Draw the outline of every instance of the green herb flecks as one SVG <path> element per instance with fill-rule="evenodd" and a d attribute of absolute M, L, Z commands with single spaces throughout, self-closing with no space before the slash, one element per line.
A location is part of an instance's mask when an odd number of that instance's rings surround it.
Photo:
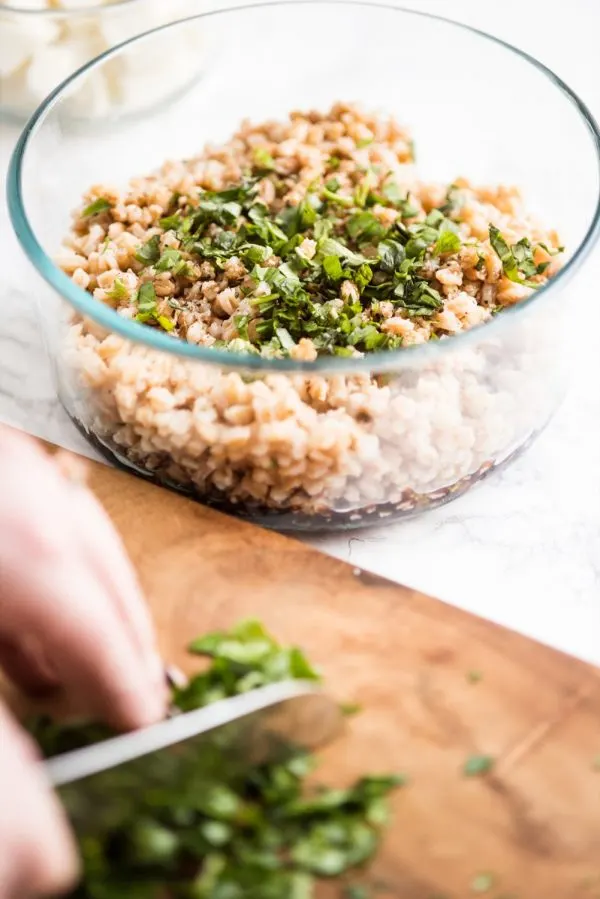
<path fill-rule="evenodd" d="M 488 755 L 473 755 L 467 759 L 463 768 L 463 772 L 466 777 L 475 777 L 482 776 L 488 773 L 493 769 L 495 759 Z"/>
<path fill-rule="evenodd" d="M 95 216 L 112 208 L 112 205 L 106 198 L 100 197 L 87 206 L 82 213 L 82 217 L 87 218 Z"/>
<path fill-rule="evenodd" d="M 154 265 L 159 259 L 161 254 L 160 245 L 160 235 L 153 235 L 146 243 L 142 244 L 135 254 L 136 260 L 146 266 Z"/>
<path fill-rule="evenodd" d="M 129 297 L 129 293 L 124 283 L 120 278 L 116 278 L 111 289 L 106 291 L 106 297 L 116 303 L 127 300 Z"/>
<path fill-rule="evenodd" d="M 171 777 L 170 757 L 164 754 L 144 759 L 144 767 L 123 766 L 106 774 L 99 789 L 116 791 L 124 799 L 117 818 L 103 820 L 103 803 L 98 800 L 93 835 L 79 837 L 84 877 L 71 899 L 260 899 L 314 899 L 318 878 L 342 875 L 370 860 L 377 850 L 388 815 L 387 798 L 403 781 L 393 776 L 366 776 L 347 789 L 308 788 L 306 778 L 315 770 L 315 757 L 294 747 L 281 745 L 277 760 L 250 765 L 239 758 L 240 724 L 220 732 L 218 740 L 196 744 L 187 764 L 180 753 L 177 778 Z M 299 648 L 280 646 L 258 621 L 246 621 L 229 631 L 208 634 L 192 643 L 191 652 L 209 658 L 209 667 L 173 694 L 174 705 L 185 712 L 268 684 L 293 678 L 316 680 L 320 677 Z M 31 725 L 46 757 L 93 743 L 108 737 L 108 729 L 93 725 L 62 725 L 41 718 Z M 363 892 L 349 892 L 356 899 L 368 895 Z M 68 791 L 62 797 L 69 806 Z"/>
<path fill-rule="evenodd" d="M 258 171 L 267 172 L 272 171 L 275 167 L 275 162 L 272 156 L 265 148 L 257 147 L 254 151 L 253 156 L 254 166 Z"/>
<path fill-rule="evenodd" d="M 158 308 L 158 302 L 154 286 L 152 282 L 144 282 L 140 287 L 137 293 L 137 305 L 138 311 L 134 319 L 141 323 L 153 323 L 157 324 L 164 330 L 170 333 L 174 328 L 174 324 L 171 319 L 166 316 L 159 313 Z"/>
<path fill-rule="evenodd" d="M 478 895 L 485 894 L 492 890 L 496 883 L 496 878 L 491 872 L 482 872 L 475 876 L 471 883 L 471 892 Z"/>
<path fill-rule="evenodd" d="M 451 187 L 444 204 L 426 213 L 389 175 L 377 190 L 371 189 L 372 171 L 351 182 L 336 156 L 329 160 L 322 182 L 314 181 L 297 205 L 278 205 L 276 214 L 262 201 L 259 185 L 269 178 L 277 193 L 282 179 L 274 170 L 275 162 L 264 146 L 253 151 L 252 175 L 222 191 L 199 190 L 197 198 L 184 206 L 178 195 L 160 224 L 164 231 L 173 232 L 179 244 L 165 247 L 157 234 L 139 248 L 135 258 L 145 267 L 153 266 L 157 272 L 168 272 L 177 278 L 193 278 L 200 264 L 208 261 L 217 270 L 226 270 L 228 261 L 236 257 L 247 270 L 237 289 L 245 302 L 243 314 L 235 315 L 236 337 L 222 345 L 233 352 L 259 353 L 267 358 L 290 355 L 302 339 L 309 339 L 319 355 L 345 356 L 401 347 L 403 338 L 387 333 L 382 303 L 391 304 L 395 314 L 415 320 L 432 320 L 445 307 L 442 289 L 435 279 L 436 266 L 445 264 L 463 246 L 455 217 L 461 192 Z M 535 266 L 532 249 L 525 240 L 509 248 L 499 231 L 489 230 L 508 275 L 524 283 L 542 272 L 545 264 Z M 431 338 L 438 337 L 433 323 Z M 146 320 L 154 322 L 149 309 Z M 310 241 L 310 253 L 304 243 Z"/>
<path fill-rule="evenodd" d="M 489 229 L 489 238 L 492 246 L 502 263 L 504 273 L 511 281 L 532 288 L 539 288 L 540 284 L 529 279 L 544 273 L 550 263 L 546 261 L 538 264 L 534 263 L 534 249 L 527 238 L 523 238 L 511 247 L 502 235 L 499 229 L 490 224 Z"/>

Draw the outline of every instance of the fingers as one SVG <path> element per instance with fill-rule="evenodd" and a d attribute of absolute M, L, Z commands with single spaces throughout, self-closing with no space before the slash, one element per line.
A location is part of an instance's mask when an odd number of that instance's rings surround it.
<path fill-rule="evenodd" d="M 55 679 L 90 712 L 101 716 L 117 727 L 132 728 L 156 721 L 164 714 L 166 698 L 162 668 L 155 649 L 151 623 L 135 577 L 120 542 L 103 510 L 83 487 L 66 482 L 50 459 L 29 441 L 0 431 L 0 611 L 0 635 L 12 673 L 26 686 Z M 29 636 L 30 645 L 23 645 L 22 634 Z M 26 683 L 27 660 L 33 660 Z"/>
<path fill-rule="evenodd" d="M 60 685 L 55 672 L 51 670 L 45 661 L 43 651 L 36 642 L 32 641 L 27 636 L 12 640 L 0 638 L 0 660 L 3 668 L 8 677 L 26 693 L 32 696 L 41 698 L 53 693 Z"/>
<path fill-rule="evenodd" d="M 148 662 L 149 667 L 154 666 L 162 677 L 162 664 L 157 650 L 155 636 L 147 605 L 142 595 L 136 576 L 119 537 L 105 511 L 89 491 L 74 487 L 71 500 L 77 521 L 85 522 L 85 527 L 79 529 L 79 542 L 85 557 L 115 602 L 124 622 Z"/>
<path fill-rule="evenodd" d="M 91 577 L 83 566 L 73 563 L 67 568 L 48 577 L 42 566 L 31 573 L 24 592 L 18 583 L 8 584 L 8 588 L 19 601 L 19 618 L 21 627 L 36 633 L 43 633 L 47 646 L 55 647 L 52 662 L 60 683 L 68 687 L 78 706 L 119 728 L 134 728 L 144 726 L 159 720 L 164 715 L 165 689 L 160 672 L 150 673 L 141 662 L 140 656 L 115 606 L 99 582 Z M 38 602 L 41 594 L 45 601 Z"/>
<path fill-rule="evenodd" d="M 75 885 L 78 873 L 78 864 L 74 844 L 62 808 L 44 775 L 31 743 L 4 708 L 0 706 L 0 832 L 0 899 L 20 899 L 29 895 L 46 896 L 62 893 Z"/>

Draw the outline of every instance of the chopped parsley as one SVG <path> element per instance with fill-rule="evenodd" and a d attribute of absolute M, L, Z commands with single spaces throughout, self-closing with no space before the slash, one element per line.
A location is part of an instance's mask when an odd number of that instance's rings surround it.
<path fill-rule="evenodd" d="M 239 760 L 239 739 L 234 728 L 220 731 L 219 740 L 197 744 L 188 769 L 180 768 L 178 779 L 166 778 L 168 786 L 161 786 L 161 765 L 170 762 L 165 754 L 144 760 L 139 776 L 144 789 L 135 789 L 135 770 L 131 766 L 106 773 L 114 788 L 125 779 L 122 808 L 116 821 L 96 819 L 94 836 L 79 836 L 84 878 L 71 899 L 251 899 L 313 899 L 319 880 L 349 873 L 370 860 L 377 851 L 388 816 L 387 798 L 403 781 L 393 776 L 365 776 L 346 789 L 313 788 L 305 782 L 315 769 L 316 757 L 293 746 L 282 747 L 276 760 L 249 765 Z M 258 621 L 246 621 L 229 631 L 208 634 L 191 643 L 190 652 L 209 658 L 209 667 L 172 692 L 174 706 L 183 711 L 204 707 L 224 698 L 242 694 L 261 686 L 291 678 L 319 680 L 319 675 L 299 648 L 280 646 Z M 30 726 L 46 757 L 106 739 L 109 729 L 98 725 L 61 725 L 42 717 Z M 348 899 L 364 899 L 368 894 L 362 887 L 346 888 Z M 63 792 L 65 805 L 78 797 Z M 135 803 L 127 805 L 127 793 L 135 794 Z"/>
<path fill-rule="evenodd" d="M 82 213 L 82 217 L 87 218 L 95 216 L 112 208 L 111 203 L 106 198 L 100 197 L 85 208 Z"/>

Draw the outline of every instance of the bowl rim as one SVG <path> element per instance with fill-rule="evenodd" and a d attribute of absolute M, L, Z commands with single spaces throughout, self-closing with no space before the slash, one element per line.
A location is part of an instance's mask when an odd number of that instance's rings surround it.
<path fill-rule="evenodd" d="M 589 108 L 569 86 L 547 66 L 528 53 L 484 31 L 442 16 L 394 5 L 383 0 L 264 0 L 259 2 L 214 9 L 151 29 L 114 46 L 79 68 L 53 90 L 28 120 L 11 156 L 7 179 L 7 198 L 11 224 L 26 255 L 43 279 L 79 313 L 110 332 L 115 333 L 133 343 L 186 359 L 233 369 L 259 370 L 263 372 L 285 372 L 354 373 L 397 370 L 437 360 L 479 338 L 483 329 L 491 338 L 547 295 L 565 284 L 579 268 L 600 236 L 600 129 Z M 322 356 L 311 362 L 289 359 L 268 359 L 260 356 L 195 345 L 121 316 L 114 309 L 97 301 L 60 269 L 42 247 L 29 220 L 23 199 L 23 164 L 30 142 L 48 115 L 72 83 L 129 46 L 146 40 L 157 34 L 202 19 L 276 7 L 299 7 L 321 5 L 383 9 L 404 16 L 433 20 L 492 42 L 529 63 L 553 83 L 578 112 L 595 146 L 599 185 L 594 213 L 585 235 L 563 268 L 548 282 L 523 301 L 510 307 L 489 321 L 446 339 L 397 349 L 370 352 L 361 357 L 336 357 Z M 139 0 L 121 0 L 127 4 Z"/>
<path fill-rule="evenodd" d="M 23 15 L 32 17 L 63 18 L 80 15 L 97 15 L 113 8 L 145 2 L 145 0 L 113 0 L 109 3 L 105 3 L 101 0 L 97 0 L 97 2 L 89 6 L 79 6 L 70 8 L 28 7 L 15 7 L 10 5 L 10 2 L 6 3 L 0 2 L 0 13 L 9 13 L 15 16 Z"/>

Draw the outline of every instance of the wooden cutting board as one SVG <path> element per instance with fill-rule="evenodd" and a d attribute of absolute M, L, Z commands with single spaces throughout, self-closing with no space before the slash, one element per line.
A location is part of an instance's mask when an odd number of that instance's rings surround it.
<path fill-rule="evenodd" d="M 340 785 L 367 771 L 401 771 L 411 782 L 395 796 L 393 825 L 368 881 L 382 886 L 381 899 L 466 899 L 476 894 L 495 899 L 600 899 L 600 670 L 419 593 L 329 558 L 300 542 L 230 518 L 129 475 L 92 463 L 90 484 L 115 522 L 137 567 L 158 627 L 163 652 L 168 661 L 190 669 L 184 648 L 193 636 L 249 616 L 260 617 L 281 641 L 300 644 L 323 669 L 330 690 L 343 701 L 360 703 L 364 711 L 350 722 L 348 735 L 322 753 L 322 780 Z M 468 757 L 483 753 L 497 760 L 490 775 L 467 779 L 461 771 Z M 481 673 L 478 683 L 469 673 Z M 489 891 L 476 892 L 491 882 Z"/>

